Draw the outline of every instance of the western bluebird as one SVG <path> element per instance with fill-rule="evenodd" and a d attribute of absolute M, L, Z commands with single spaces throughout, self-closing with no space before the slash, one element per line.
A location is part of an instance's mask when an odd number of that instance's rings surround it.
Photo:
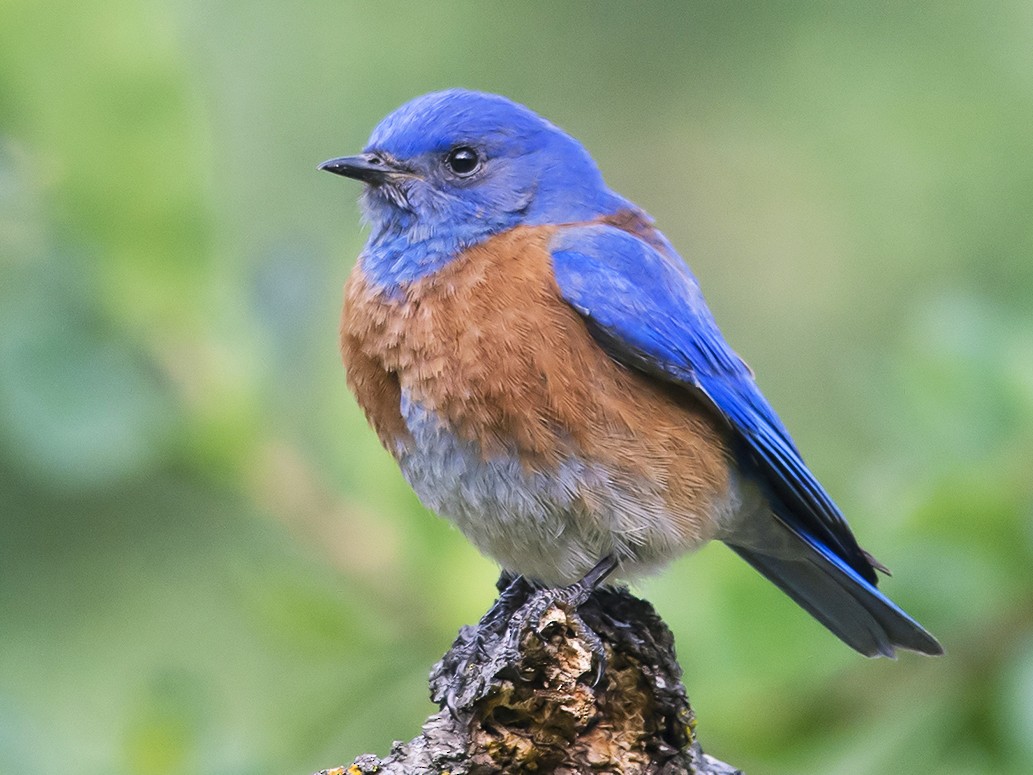
<path fill-rule="evenodd" d="M 786 429 L 759 390 L 748 367 L 725 342 L 689 269 L 643 209 L 608 189 L 594 161 L 577 141 L 528 109 L 503 97 L 460 89 L 417 97 L 382 120 L 362 154 L 327 161 L 319 168 L 364 182 L 362 208 L 372 233 L 346 285 L 340 341 L 350 386 L 374 429 L 425 506 L 451 519 L 470 540 L 508 572 L 549 587 L 641 576 L 712 539 L 721 540 L 850 646 L 867 656 L 893 655 L 895 646 L 933 655 L 943 651 L 936 639 L 877 589 L 877 562 L 860 547 L 836 505 L 808 469 Z"/>

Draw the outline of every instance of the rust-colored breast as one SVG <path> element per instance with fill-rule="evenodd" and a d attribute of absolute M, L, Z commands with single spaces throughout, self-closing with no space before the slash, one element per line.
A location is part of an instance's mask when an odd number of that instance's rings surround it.
<path fill-rule="evenodd" d="M 404 335 L 406 305 L 390 303 L 367 282 L 359 264 L 354 269 L 345 286 L 345 296 L 340 328 L 340 347 L 349 385 L 365 415 L 385 447 L 396 455 L 399 443 L 404 444 L 410 437 L 400 412 L 401 391 L 398 372 L 387 365 L 397 359 L 393 354 L 401 345 Z"/>
<path fill-rule="evenodd" d="M 443 419 L 457 436 L 476 444 L 485 458 L 516 454 L 529 470 L 549 471 L 571 457 L 589 461 L 661 492 L 684 531 L 701 540 L 712 536 L 713 525 L 703 524 L 729 492 L 727 439 L 720 421 L 692 395 L 617 364 L 595 343 L 579 315 L 560 298 L 547 245 L 554 227 L 518 227 L 465 252 L 439 272 L 416 283 L 402 298 L 390 299 L 369 285 L 358 267 L 347 284 L 341 343 L 350 385 L 384 445 L 398 457 L 411 440 L 398 407 L 402 393 Z"/>

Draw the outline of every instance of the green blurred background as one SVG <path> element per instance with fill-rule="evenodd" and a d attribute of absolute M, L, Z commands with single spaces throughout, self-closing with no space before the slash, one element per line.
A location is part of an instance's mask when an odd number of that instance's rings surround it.
<path fill-rule="evenodd" d="M 463 623 L 475 621 L 491 601 L 496 570 L 446 524 L 420 507 L 347 394 L 335 340 L 341 286 L 363 241 L 354 184 L 315 171 L 318 161 L 359 150 L 378 119 L 426 90 L 460 85 L 505 93 L 545 115 L 583 140 L 614 187 L 649 210 L 699 275 L 715 314 L 869 549 L 897 572 L 883 587 L 944 640 L 946 658 L 867 661 L 848 650 L 722 546 L 710 547 L 639 587 L 672 626 L 707 750 L 758 775 L 1033 772 L 1033 9 L 1030 3 L 408 3 L 71 0 L 0 0 L 0 773 L 303 775 L 413 736 L 429 711 L 425 674 Z"/>

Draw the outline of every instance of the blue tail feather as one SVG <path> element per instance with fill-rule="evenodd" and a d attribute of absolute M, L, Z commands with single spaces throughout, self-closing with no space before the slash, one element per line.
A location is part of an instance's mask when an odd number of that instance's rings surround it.
<path fill-rule="evenodd" d="M 801 550 L 790 557 L 764 554 L 753 546 L 745 547 L 726 541 L 732 549 L 848 645 L 866 656 L 895 656 L 895 648 L 902 648 L 930 655 L 943 654 L 943 648 L 931 634 L 819 541 L 803 536 L 773 519 L 777 526 L 792 535 Z"/>

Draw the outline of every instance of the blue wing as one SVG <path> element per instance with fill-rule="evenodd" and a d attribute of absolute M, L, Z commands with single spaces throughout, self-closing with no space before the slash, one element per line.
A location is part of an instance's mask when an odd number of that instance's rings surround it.
<path fill-rule="evenodd" d="M 866 580 L 877 583 L 873 567 L 857 544 L 840 511 L 808 469 L 782 423 L 759 390 L 748 367 L 724 341 L 695 280 L 683 262 L 665 255 L 632 234 L 602 224 L 568 228 L 557 234 L 551 246 L 557 283 L 565 300 L 583 316 L 595 336 L 614 358 L 654 375 L 699 391 L 734 429 L 769 484 L 790 509 L 784 517 L 791 528 L 821 540 Z"/>
<path fill-rule="evenodd" d="M 893 644 L 933 653 L 940 645 L 878 591 L 873 560 L 860 548 L 839 509 L 810 472 L 784 426 L 760 392 L 748 367 L 727 345 L 707 307 L 695 278 L 658 234 L 653 245 L 628 232 L 610 225 L 569 226 L 557 232 L 550 245 L 556 280 L 563 299 L 580 313 L 594 338 L 617 361 L 696 392 L 726 421 L 741 443 L 741 452 L 772 494 L 772 514 L 787 529 L 806 545 L 807 562 L 790 563 L 763 554 L 751 546 L 731 546 L 849 644 L 866 653 L 892 653 Z M 856 609 L 858 597 L 861 606 L 879 621 L 875 625 Z M 845 588 L 852 600 L 839 601 Z"/>

